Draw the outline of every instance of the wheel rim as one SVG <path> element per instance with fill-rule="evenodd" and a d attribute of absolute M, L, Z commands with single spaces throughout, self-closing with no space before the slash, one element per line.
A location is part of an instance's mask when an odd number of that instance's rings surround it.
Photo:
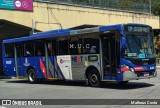
<path fill-rule="evenodd" d="M 93 74 L 91 77 L 91 82 L 95 84 L 96 83 L 98 82 L 98 78 L 96 74 Z"/>
<path fill-rule="evenodd" d="M 34 80 L 35 76 L 33 72 L 32 71 L 29 75 L 29 79 L 32 83 Z"/>

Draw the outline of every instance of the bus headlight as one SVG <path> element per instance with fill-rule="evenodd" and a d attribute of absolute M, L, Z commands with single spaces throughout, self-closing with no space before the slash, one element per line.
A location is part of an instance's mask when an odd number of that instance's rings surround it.
<path fill-rule="evenodd" d="M 132 68 L 130 68 L 131 72 L 134 72 L 134 69 Z"/>

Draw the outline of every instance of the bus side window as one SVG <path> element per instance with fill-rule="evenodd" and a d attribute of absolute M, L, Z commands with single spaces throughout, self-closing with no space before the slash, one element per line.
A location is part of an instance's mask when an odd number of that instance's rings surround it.
<path fill-rule="evenodd" d="M 48 55 L 50 56 L 54 56 L 57 55 L 57 44 L 55 40 L 54 40 L 47 42 Z"/>
<path fill-rule="evenodd" d="M 98 54 L 99 52 L 99 39 L 89 38 L 84 38 L 83 41 L 83 46 L 84 46 L 83 50 L 83 54 Z"/>
<path fill-rule="evenodd" d="M 8 43 L 10 44 L 5 44 L 5 57 L 8 58 L 14 58 L 14 44 L 12 43 Z"/>
<path fill-rule="evenodd" d="M 82 42 L 82 38 L 79 36 L 75 36 L 77 37 L 71 37 L 69 46 L 70 54 L 73 55 L 81 54 L 82 52 L 82 47 L 83 49 Z"/>
<path fill-rule="evenodd" d="M 68 46 L 69 48 L 68 44 L 68 40 L 61 40 L 57 42 L 59 43 L 58 51 L 58 55 L 68 55 L 69 54 L 68 49 L 69 49 Z"/>
<path fill-rule="evenodd" d="M 25 45 L 25 55 L 23 56 L 34 56 L 34 43 L 32 42 L 26 42 Z"/>
<path fill-rule="evenodd" d="M 35 55 L 38 56 L 45 56 L 45 45 L 43 41 L 36 41 L 35 44 Z"/>

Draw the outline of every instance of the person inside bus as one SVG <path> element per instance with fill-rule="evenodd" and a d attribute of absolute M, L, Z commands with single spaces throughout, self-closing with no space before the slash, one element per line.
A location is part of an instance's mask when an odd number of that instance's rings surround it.
<path fill-rule="evenodd" d="M 48 43 L 48 55 L 51 56 L 53 51 L 52 48 L 52 43 L 50 43 L 52 42 Z"/>
<path fill-rule="evenodd" d="M 42 54 L 41 50 L 38 50 L 37 53 L 38 56 L 42 56 Z"/>
<path fill-rule="evenodd" d="M 95 51 L 96 47 L 97 46 L 92 46 L 90 49 L 89 53 L 93 53 L 91 54 L 96 53 L 96 49 Z"/>
<path fill-rule="evenodd" d="M 26 56 L 31 56 L 31 54 L 27 49 L 26 52 Z"/>

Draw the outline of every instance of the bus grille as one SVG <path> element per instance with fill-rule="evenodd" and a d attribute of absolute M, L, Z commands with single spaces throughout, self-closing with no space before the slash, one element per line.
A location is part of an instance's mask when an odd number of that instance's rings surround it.
<path fill-rule="evenodd" d="M 154 75 L 155 71 L 156 70 L 153 70 L 149 71 L 144 71 L 146 72 L 142 71 L 138 71 L 134 73 L 136 73 L 138 77 L 143 77 L 145 73 L 149 73 L 149 77 L 150 76 Z"/>

